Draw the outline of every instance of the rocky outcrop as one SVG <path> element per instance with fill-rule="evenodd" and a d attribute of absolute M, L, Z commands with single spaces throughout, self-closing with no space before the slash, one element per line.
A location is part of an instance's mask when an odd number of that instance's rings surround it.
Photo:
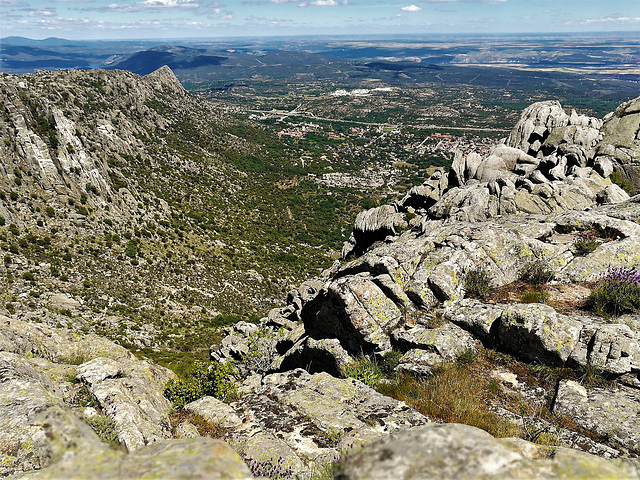
<path fill-rule="evenodd" d="M 558 415 L 565 415 L 570 417 L 580 426 L 599 435 L 606 440 L 622 446 L 626 449 L 636 452 L 640 451 L 640 419 L 638 415 L 640 408 L 640 391 L 636 388 L 632 388 L 622 385 L 588 389 L 573 380 L 562 380 L 559 385 L 553 406 L 553 412 Z"/>
<path fill-rule="evenodd" d="M 509 217 L 474 223 L 460 223 L 423 219 L 419 226 L 392 241 L 374 245 L 362 256 L 341 265 L 314 287 L 314 294 L 301 298 L 290 295 L 288 307 L 275 312 L 286 312 L 290 319 L 301 318 L 305 327 L 268 318 L 263 325 L 277 349 L 266 372 L 298 367 L 337 374 L 349 357 L 365 353 L 383 353 L 394 347 L 405 353 L 416 348 L 428 352 L 432 365 L 472 347 L 471 335 L 490 346 L 497 346 L 522 358 L 554 365 L 582 366 L 596 364 L 606 372 L 616 375 L 640 371 L 639 337 L 628 326 L 586 316 L 565 316 L 546 305 L 486 305 L 476 300 L 466 299 L 464 280 L 468 271 L 483 268 L 492 286 L 497 287 L 516 281 L 532 266 L 542 266 L 550 271 L 550 278 L 557 282 L 596 281 L 610 266 L 630 268 L 639 260 L 640 227 L 634 222 L 615 218 L 615 212 L 632 218 L 640 214 L 640 205 L 633 200 L 614 207 L 600 207 L 584 212 L 569 211 L 558 215 Z M 574 243 L 585 230 L 600 232 L 604 237 L 595 250 L 586 255 L 575 252 Z M 229 342 L 240 345 L 248 339 L 237 333 L 223 341 L 223 349 L 212 349 L 212 358 L 242 360 L 242 355 L 230 355 Z M 453 333 L 452 328 L 428 328 L 430 319 L 439 312 L 463 330 Z"/>
<path fill-rule="evenodd" d="M 637 159 L 639 119 L 636 105 L 640 100 L 637 99 L 622 106 L 603 121 L 572 112 L 567 115 L 557 101 L 538 102 L 525 109 L 521 118 L 503 144 L 498 145 L 484 158 L 474 152 L 464 155 L 460 152 L 456 153 L 448 175 L 438 169 L 423 185 L 415 187 L 399 202 L 363 212 L 358 216 L 352 236 L 343 248 L 343 258 L 361 254 L 372 244 L 407 227 L 403 214 L 413 215 L 417 213 L 431 219 L 450 219 L 456 221 L 481 221 L 500 215 L 511 215 L 519 213 L 547 214 L 573 210 L 583 210 L 597 205 L 622 202 L 628 198 L 627 193 L 608 179 L 612 172 L 629 170 L 627 177 L 635 175 L 632 164 Z"/>
<path fill-rule="evenodd" d="M 536 478 L 597 479 L 614 478 L 635 479 L 640 478 L 638 471 L 632 464 L 609 460 L 570 449 L 542 447 L 519 439 L 496 439 L 480 429 L 460 424 L 431 424 L 399 432 L 366 447 L 346 460 L 340 472 L 341 478 L 352 480 L 377 479 L 381 480 L 391 478 L 404 479 L 451 479 L 458 478 L 481 479 L 529 479 Z"/>
<path fill-rule="evenodd" d="M 576 315 L 570 316 L 559 314 L 550 306 L 539 304 L 485 305 L 476 300 L 465 300 L 445 310 L 446 318 L 476 335 L 489 345 L 495 345 L 526 360 L 541 362 L 549 365 L 583 367 L 592 366 L 607 374 L 616 375 L 640 372 L 640 335 L 624 323 L 609 323 L 600 318 Z"/>
<path fill-rule="evenodd" d="M 113 427 L 115 438 L 130 452 L 170 438 L 169 422 L 170 402 L 163 396 L 164 384 L 175 375 L 168 370 L 145 360 L 139 360 L 127 350 L 103 338 L 93 335 L 79 336 L 68 331 L 20 321 L 0 316 L 0 359 L 2 382 L 0 409 L 2 462 L 0 473 L 5 474 L 42 469 L 58 461 L 67 450 L 98 455 L 110 450 L 107 444 L 100 441 L 85 419 L 83 407 L 93 404 L 92 416 L 97 409 L 104 423 L 110 423 Z"/>
<path fill-rule="evenodd" d="M 306 473 L 334 461 L 344 452 L 399 430 L 428 423 L 428 419 L 403 403 L 382 395 L 358 381 L 351 379 L 339 379 L 324 373 L 311 375 L 300 368 L 280 374 L 268 375 L 262 378 L 250 377 L 240 389 L 247 394 L 239 400 L 226 404 L 209 396 L 187 405 L 186 409 L 228 429 L 231 441 L 247 460 L 265 462 L 278 460 L 294 474 Z"/>
<path fill-rule="evenodd" d="M 611 169 L 621 173 L 625 180 L 636 189 L 640 188 L 640 98 L 636 98 L 619 106 L 615 111 L 605 116 L 602 129 L 603 137 L 596 148 L 595 163 L 607 171 Z"/>
<path fill-rule="evenodd" d="M 63 478 L 73 480 L 91 479 L 100 480 L 118 480 L 126 478 L 148 478 L 220 480 L 250 480 L 254 478 L 249 469 L 234 450 L 224 441 L 201 437 L 188 439 L 168 440 L 147 446 L 129 455 L 117 450 L 101 450 L 97 452 L 71 448 L 59 452 L 62 456 L 58 462 L 46 469 L 15 476 L 20 479 L 59 479 Z"/>
<path fill-rule="evenodd" d="M 554 103 L 543 103 L 528 109 L 505 145 L 497 147 L 487 159 L 457 155 L 448 176 L 439 170 L 422 186 L 413 188 L 402 201 L 360 214 L 354 234 L 343 250 L 343 261 L 312 282 L 314 288 L 290 292 L 285 308 L 275 309 L 253 329 L 269 339 L 268 364 L 261 373 L 284 372 L 297 368 L 339 375 L 354 358 L 364 354 L 380 358 L 393 349 L 401 353 L 396 372 L 428 378 L 438 366 L 483 346 L 507 352 L 527 362 L 588 371 L 595 368 L 603 375 L 624 382 L 626 400 L 616 398 L 610 412 L 632 412 L 640 379 L 640 332 L 633 320 L 606 319 L 581 312 L 561 313 L 547 304 L 489 303 L 467 297 L 465 278 L 480 269 L 491 287 L 502 287 L 538 271 L 552 284 L 597 281 L 609 267 L 634 268 L 640 259 L 640 197 L 631 198 L 605 178 L 613 170 L 602 161 L 594 164 L 594 153 L 600 139 L 601 122 L 574 114 L 567 115 Z M 579 441 L 566 438 L 565 445 L 587 445 L 583 449 L 614 455 L 638 449 L 632 434 L 624 446 L 585 420 L 580 424 L 576 418 L 597 418 L 603 399 L 611 393 L 588 393 L 579 403 L 564 400 L 565 383 L 560 384 L 553 412 L 572 418 L 606 446 L 575 433 Z M 223 349 L 212 348 L 211 357 L 220 361 L 236 360 L 244 365 L 252 336 L 237 328 L 223 342 Z M 562 450 L 565 459 L 534 466 L 531 457 L 514 450 L 514 462 L 533 475 L 537 468 L 547 471 L 578 460 L 576 454 Z M 638 426 L 621 418 L 617 439 Z M 595 241 L 591 252 L 581 251 L 576 245 L 587 236 Z M 503 475 L 516 470 L 499 465 L 491 475 Z M 578 468 L 570 473 L 579 479 L 582 474 Z"/>

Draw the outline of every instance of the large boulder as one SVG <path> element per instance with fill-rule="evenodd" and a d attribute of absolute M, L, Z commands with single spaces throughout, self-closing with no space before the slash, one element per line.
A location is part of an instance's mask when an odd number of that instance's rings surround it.
<path fill-rule="evenodd" d="M 636 452 L 640 451 L 640 418 L 638 414 L 640 410 L 640 393 L 639 389 L 618 385 L 613 385 L 606 388 L 587 388 L 572 380 L 562 380 L 559 385 L 553 406 L 553 412 L 558 415 L 564 415 L 573 419 L 579 426 L 627 449 Z"/>
<path fill-rule="evenodd" d="M 66 449 L 59 462 L 46 469 L 15 476 L 21 479 L 60 479 L 79 480 L 83 479 L 112 480 L 143 478 L 222 480 L 250 480 L 254 478 L 247 466 L 233 449 L 223 441 L 200 437 L 196 438 L 166 440 L 142 448 L 129 455 L 117 450 L 107 449 L 96 453 L 79 449 Z"/>
<path fill-rule="evenodd" d="M 428 419 L 405 404 L 383 395 L 354 379 L 339 379 L 324 373 L 311 375 L 301 368 L 283 373 L 264 376 L 257 384 L 251 380 L 246 384 L 251 386 L 250 393 L 227 406 L 216 404 L 210 400 L 201 400 L 189 406 L 192 411 L 196 411 L 217 423 L 225 422 L 234 444 L 241 445 L 245 460 L 261 462 L 279 461 L 294 474 L 303 473 L 335 460 L 340 453 L 400 430 L 428 423 Z M 241 423 L 228 424 L 227 418 L 241 419 Z"/>
<path fill-rule="evenodd" d="M 570 318 L 556 313 L 554 309 L 549 306 L 540 304 L 516 304 L 506 308 L 501 315 L 501 321 L 498 333 L 500 344 L 506 349 L 532 361 L 537 360 L 545 364 L 564 365 L 578 343 L 581 326 L 579 322 Z"/>
<path fill-rule="evenodd" d="M 358 453 L 347 458 L 339 475 L 346 480 L 380 480 L 392 478 L 400 480 L 419 479 L 517 479 L 548 478 L 580 479 L 639 478 L 637 470 L 630 464 L 610 460 L 564 448 L 553 448 L 552 453 L 548 448 L 517 439 L 497 439 L 477 428 L 458 424 L 431 424 L 398 432 L 365 447 Z"/>
<path fill-rule="evenodd" d="M 637 191 L 640 187 L 640 96 L 620 105 L 615 111 L 605 116 L 602 128 L 603 137 L 596 147 L 595 161 L 601 164 L 611 163 L 613 169 L 621 174 L 626 181 Z"/>

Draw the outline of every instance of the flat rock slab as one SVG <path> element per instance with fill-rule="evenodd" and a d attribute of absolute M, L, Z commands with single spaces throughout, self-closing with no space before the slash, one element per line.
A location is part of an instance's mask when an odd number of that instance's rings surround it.
<path fill-rule="evenodd" d="M 579 426 L 609 439 L 636 453 L 640 453 L 640 393 L 638 389 L 618 385 L 607 389 L 596 389 L 588 390 L 577 382 L 569 380 L 562 380 L 559 385 L 553 408 L 554 414 L 570 416 Z"/>
<path fill-rule="evenodd" d="M 458 424 L 430 424 L 398 432 L 366 446 L 358 453 L 348 458 L 344 463 L 340 478 L 347 480 L 384 480 L 501 479 L 548 479 L 552 478 L 573 479 L 639 479 L 638 472 L 634 467 L 617 460 L 608 460 L 584 453 L 558 447 L 551 452 L 547 448 L 518 439 L 496 439 L 482 430 L 470 426 Z"/>
<path fill-rule="evenodd" d="M 284 465 L 292 469 L 294 474 L 300 474 L 338 457 L 342 451 L 371 442 L 394 431 L 428 423 L 428 419 L 403 403 L 382 395 L 357 380 L 336 378 L 324 372 L 312 375 L 301 369 L 296 369 L 285 373 L 269 375 L 263 378 L 259 386 L 254 386 L 254 392 L 229 405 L 243 424 L 232 427 L 230 434 L 247 458 L 259 461 L 275 461 L 281 457 Z"/>
<path fill-rule="evenodd" d="M 129 455 L 117 450 L 107 450 L 97 455 L 85 455 L 80 452 L 70 455 L 65 455 L 61 461 L 47 469 L 22 475 L 15 478 L 25 479 L 110 480 L 133 479 L 164 479 L 249 480 L 254 478 L 249 469 L 235 451 L 223 441 L 206 438 L 192 438 L 167 440 L 144 447 Z"/>

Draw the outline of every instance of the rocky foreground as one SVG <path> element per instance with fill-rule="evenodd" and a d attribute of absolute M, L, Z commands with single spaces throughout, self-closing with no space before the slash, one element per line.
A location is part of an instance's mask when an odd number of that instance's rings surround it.
<path fill-rule="evenodd" d="M 610 176 L 636 187 L 640 140 L 640 99 L 635 99 L 601 120 L 565 113 L 555 101 L 529 106 L 507 140 L 487 157 L 457 155 L 450 172 L 439 171 L 401 201 L 361 213 L 341 259 L 332 268 L 288 293 L 286 307 L 275 309 L 257 325 L 240 322 L 230 329 L 222 344 L 212 347 L 211 358 L 219 362 L 237 361 L 240 398 L 227 403 L 208 396 L 185 405 L 185 419 L 176 424 L 171 404 L 163 395 L 165 384 L 176 375 L 102 338 L 0 317 L 0 474 L 20 478 L 254 478 L 248 465 L 278 463 L 286 474 L 309 478 L 323 466 L 340 458 L 341 478 L 640 478 L 640 316 L 604 318 L 578 308 L 588 286 L 611 267 L 636 268 L 640 260 L 640 196 L 630 197 Z M 489 349 L 540 367 L 582 371 L 596 368 L 608 382 L 591 385 L 574 376 L 560 379 L 549 396 L 503 364 L 491 370 L 497 388 L 532 404 L 548 402 L 552 413 L 573 422 L 557 432 L 557 445 L 550 447 L 515 438 L 497 438 L 469 425 L 440 423 L 354 379 L 337 378 L 363 354 L 380 359 L 391 350 L 401 352 L 394 372 L 428 379 L 440 365 L 467 353 Z M 547 272 L 544 281 L 556 296 L 547 303 L 522 303 L 508 295 L 509 287 L 536 270 Z M 482 268 L 491 286 L 507 293 L 500 297 L 470 298 L 464 278 Z M 530 430 L 546 421 L 496 406 L 495 411 Z M 201 436 L 196 418 L 220 429 L 222 441 Z M 577 251 L 576 244 L 587 232 L 596 244 L 591 252 Z"/>

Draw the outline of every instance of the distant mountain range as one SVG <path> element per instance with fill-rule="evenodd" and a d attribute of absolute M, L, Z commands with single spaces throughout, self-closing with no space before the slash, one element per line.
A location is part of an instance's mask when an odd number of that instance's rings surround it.
<path fill-rule="evenodd" d="M 592 71 L 605 68 L 616 75 L 638 76 L 634 69 L 640 62 L 640 40 L 630 32 L 584 35 L 561 34 L 533 36 L 504 35 L 488 36 L 415 36 L 411 37 L 391 36 L 375 38 L 367 37 L 292 37 L 264 38 L 164 40 L 80 41 L 63 39 L 54 37 L 40 40 L 12 36 L 0 39 L 0 71 L 20 74 L 45 69 L 70 68 L 120 68 L 144 75 L 167 63 L 180 77 L 180 71 L 191 71 L 209 67 L 216 68 L 223 64 L 274 66 L 310 66 L 331 63 L 360 63 L 374 61 L 406 61 L 414 63 L 445 65 L 496 65 L 504 67 L 553 68 Z"/>

